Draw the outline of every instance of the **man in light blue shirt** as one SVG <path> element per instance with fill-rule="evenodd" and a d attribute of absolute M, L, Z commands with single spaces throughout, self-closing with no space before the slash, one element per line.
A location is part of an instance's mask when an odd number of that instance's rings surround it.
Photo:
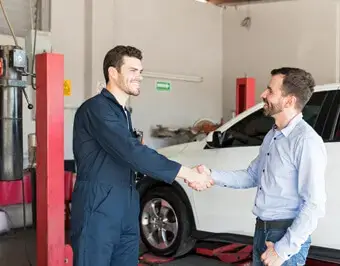
<path fill-rule="evenodd" d="M 253 213 L 257 218 L 253 248 L 253 265 L 267 265 L 271 266 L 288 265 L 304 265 L 306 260 L 311 242 L 311 235 L 316 228 L 319 218 L 324 216 L 326 196 L 325 189 L 325 172 L 327 161 L 326 149 L 322 139 L 307 122 L 303 120 L 301 111 L 310 98 L 314 90 L 315 83 L 311 75 L 303 70 L 294 68 L 281 68 L 271 71 L 272 77 L 268 86 L 261 96 L 265 104 L 264 109 L 265 115 L 272 116 L 275 120 L 275 125 L 265 137 L 260 149 L 259 155 L 254 159 L 246 170 L 228 171 L 209 170 L 206 166 L 197 166 L 198 171 L 204 171 L 211 175 L 216 185 L 237 189 L 241 189 L 257 187 L 257 192 L 254 204 Z"/>

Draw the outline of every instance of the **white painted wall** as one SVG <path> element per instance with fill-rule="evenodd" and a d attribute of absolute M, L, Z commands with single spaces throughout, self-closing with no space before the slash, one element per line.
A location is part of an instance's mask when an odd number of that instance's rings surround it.
<path fill-rule="evenodd" d="M 85 12 L 85 2 L 81 0 L 72 1 L 62 0 L 51 1 L 51 8 L 52 12 L 51 17 L 51 21 L 52 43 L 54 52 L 64 54 L 64 72 L 65 79 L 71 80 L 72 84 L 72 96 L 65 96 L 65 130 L 65 143 L 64 147 L 65 159 L 73 159 L 72 144 L 72 139 L 73 121 L 75 110 L 83 101 L 87 93 L 85 83 L 85 61 L 87 56 L 85 53 L 85 20 L 84 16 Z"/>
<path fill-rule="evenodd" d="M 144 78 L 141 96 L 132 100 L 134 127 L 145 131 L 147 144 L 153 147 L 158 147 L 165 144 L 148 137 L 150 128 L 158 124 L 170 125 L 175 127 L 192 125 L 198 118 L 207 117 L 218 121 L 223 114 L 224 118 L 229 118 L 235 106 L 235 78 L 246 75 L 255 77 L 257 81 L 257 97 L 266 85 L 271 68 L 287 65 L 303 67 L 312 72 L 318 84 L 336 82 L 339 74 L 339 25 L 339 15 L 336 1 L 307 0 L 291 1 L 279 3 L 259 4 L 234 8 L 221 9 L 212 5 L 206 5 L 190 0 L 151 0 L 147 1 L 127 0 L 104 0 L 100 1 L 88 0 L 84 1 L 80 0 L 72 1 L 61 0 L 52 2 L 52 14 L 51 18 L 53 51 L 65 54 L 65 79 L 72 79 L 72 96 L 65 98 L 65 158 L 73 158 L 72 149 L 72 132 L 74 109 L 96 92 L 96 86 L 99 81 L 103 81 L 102 64 L 105 53 L 117 44 L 130 44 L 142 49 L 144 54 L 144 66 L 146 71 L 202 76 L 203 83 L 172 81 L 173 88 L 170 92 L 156 92 L 154 85 L 155 79 Z M 28 133 L 34 132 L 35 123 L 31 119 L 30 111 L 24 108 L 24 147 L 26 151 Z M 248 13 L 252 18 L 252 24 L 249 30 L 240 26 L 240 22 Z M 3 37 L 11 44 L 11 37 Z M 301 9 L 306 13 L 301 17 Z M 67 3 L 68 9 L 63 8 Z"/>
<path fill-rule="evenodd" d="M 203 77 L 203 83 L 197 83 L 178 81 L 171 81 L 172 87 L 171 92 L 157 92 L 154 85 L 156 80 L 151 78 L 145 78 L 142 85 L 142 91 L 140 96 L 131 100 L 133 123 L 135 127 L 143 131 L 146 136 L 145 140 L 148 145 L 155 148 L 162 146 L 163 142 L 149 137 L 150 129 L 158 124 L 168 125 L 176 127 L 181 126 L 191 126 L 198 118 L 207 117 L 219 121 L 222 116 L 222 107 L 221 103 L 222 93 L 222 30 L 221 11 L 217 6 L 206 5 L 190 0 L 150 0 L 146 1 L 130 0 L 117 0 L 113 1 L 105 1 L 105 5 L 100 0 L 92 3 L 92 17 L 93 21 L 92 32 L 93 36 L 92 40 L 92 89 L 94 89 L 98 81 L 104 81 L 102 70 L 102 62 L 106 52 L 114 46 L 120 44 L 127 44 L 135 46 L 142 50 L 144 55 L 143 64 L 146 71 L 198 76 Z"/>
<path fill-rule="evenodd" d="M 292 66 L 304 68 L 312 73 L 317 83 L 320 84 L 336 82 L 339 75 L 339 24 L 338 1 L 310 0 L 301 0 L 264 4 L 255 4 L 248 7 L 228 8 L 224 11 L 223 28 L 224 55 L 223 60 L 224 69 L 223 96 L 223 113 L 225 118 L 229 118 L 235 106 L 235 78 L 243 77 L 245 73 L 249 76 L 256 78 L 257 101 L 260 101 L 259 96 L 270 77 L 270 70 L 282 66 Z M 241 21 L 248 15 L 252 16 L 252 24 L 249 30 L 240 26 Z"/>
<path fill-rule="evenodd" d="M 146 78 L 143 83 L 141 96 L 132 100 L 134 127 L 144 131 L 146 136 L 146 143 L 155 148 L 165 144 L 160 141 L 148 138 L 150 128 L 158 124 L 170 125 L 175 127 L 192 125 L 198 118 L 206 117 L 219 121 L 222 116 L 222 107 L 221 103 L 222 93 L 222 25 L 220 8 L 210 5 L 206 5 L 189 0 L 151 0 L 147 1 L 129 0 L 103 0 L 99 1 L 89 0 L 77 0 L 73 1 L 59 0 L 51 2 L 51 27 L 53 52 L 64 54 L 65 66 L 65 79 L 70 79 L 72 83 L 72 95 L 65 98 L 65 159 L 73 159 L 72 144 L 72 131 L 74 114 L 77 107 L 87 98 L 95 94 L 97 83 L 104 81 L 102 63 L 106 52 L 118 44 L 134 45 L 142 50 L 144 54 L 144 66 L 146 71 L 171 73 L 185 75 L 203 76 L 203 83 L 195 83 L 176 81 L 172 81 L 172 91 L 162 93 L 156 92 L 154 85 L 155 80 Z M 35 132 L 35 123 L 32 119 L 31 111 L 27 109 L 24 101 L 24 153 L 27 158 L 27 134 Z M 3 36 L 1 43 L 6 44 L 13 44 L 12 38 L 8 36 Z M 24 46 L 25 40 L 19 38 L 20 43 Z M 32 89 L 27 91 L 32 100 Z"/>

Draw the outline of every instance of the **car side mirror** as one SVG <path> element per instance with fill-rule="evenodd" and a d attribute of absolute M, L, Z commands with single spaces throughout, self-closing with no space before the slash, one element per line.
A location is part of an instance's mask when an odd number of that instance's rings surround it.
<path fill-rule="evenodd" d="M 207 143 L 210 148 L 219 148 L 230 147 L 232 144 L 234 140 L 234 136 L 228 131 L 220 132 L 222 131 L 213 131 L 215 132 L 210 132 L 209 135 L 211 141 L 208 141 Z"/>
<path fill-rule="evenodd" d="M 219 131 L 214 131 L 212 137 L 212 143 L 214 147 L 220 147 L 222 142 L 221 143 L 222 139 L 222 133 Z"/>

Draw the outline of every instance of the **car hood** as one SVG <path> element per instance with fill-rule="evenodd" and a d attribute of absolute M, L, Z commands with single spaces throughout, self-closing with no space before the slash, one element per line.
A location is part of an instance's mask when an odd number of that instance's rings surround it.
<path fill-rule="evenodd" d="M 183 152 L 189 152 L 198 150 L 202 150 L 206 144 L 206 140 L 201 140 L 203 141 L 198 141 L 185 143 L 181 144 L 174 145 L 158 149 L 157 152 L 163 155 L 168 158 L 173 159 Z"/>
<path fill-rule="evenodd" d="M 170 158 L 174 157 L 182 152 L 188 148 L 189 144 L 190 143 L 186 143 L 182 144 L 174 145 L 158 149 L 157 148 L 157 152 L 163 155 L 168 158 Z"/>

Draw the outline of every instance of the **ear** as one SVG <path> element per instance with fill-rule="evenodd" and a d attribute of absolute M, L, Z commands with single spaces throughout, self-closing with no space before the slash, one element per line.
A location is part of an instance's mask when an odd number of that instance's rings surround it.
<path fill-rule="evenodd" d="M 297 98 L 293 95 L 288 95 L 290 96 L 286 97 L 287 101 L 286 99 L 286 107 L 291 107 L 291 106 L 295 107 L 297 102 Z"/>
<path fill-rule="evenodd" d="M 297 106 L 298 98 L 297 100 L 296 96 L 292 95 L 292 103 L 295 108 Z"/>
<path fill-rule="evenodd" d="M 117 69 L 111 66 L 111 67 L 108 68 L 108 73 L 109 77 L 113 79 L 117 79 L 118 75 L 118 73 Z"/>

